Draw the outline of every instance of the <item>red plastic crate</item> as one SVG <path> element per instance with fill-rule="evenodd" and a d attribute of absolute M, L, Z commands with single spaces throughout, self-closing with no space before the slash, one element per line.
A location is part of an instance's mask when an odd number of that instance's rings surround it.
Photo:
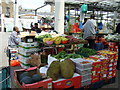
<path fill-rule="evenodd" d="M 116 46 L 118 44 L 115 42 L 109 42 L 108 45 L 112 47 Z"/>
<path fill-rule="evenodd" d="M 92 76 L 99 76 L 101 71 L 102 70 L 92 70 Z"/>
<path fill-rule="evenodd" d="M 33 68 L 26 69 L 14 70 L 14 78 L 15 82 L 19 88 L 23 89 L 28 88 L 36 88 L 34 89 L 43 88 L 47 89 L 45 88 L 52 89 L 52 79 L 50 78 L 44 80 L 31 84 L 23 84 L 25 83 L 20 84 L 18 80 L 18 73 L 21 72 L 26 71 L 30 71 L 37 70 L 37 67 L 31 67 Z"/>
<path fill-rule="evenodd" d="M 108 50 L 113 51 L 114 51 L 114 47 L 109 46 L 108 49 Z"/>
<path fill-rule="evenodd" d="M 108 72 L 106 71 L 102 72 L 100 74 L 100 80 L 105 80 L 107 77 Z"/>
<path fill-rule="evenodd" d="M 96 76 L 92 77 L 92 78 L 91 82 L 94 83 L 99 81 L 100 80 L 100 76 Z"/>
<path fill-rule="evenodd" d="M 66 79 L 55 81 L 53 81 L 53 89 L 63 89 L 72 87 L 76 88 L 80 88 L 81 86 L 81 76 L 77 76 L 75 77 L 74 77 L 70 79 Z"/>
<path fill-rule="evenodd" d="M 100 69 L 101 71 L 101 66 L 102 62 L 101 61 L 99 62 L 93 62 L 92 67 L 93 71 L 94 69 L 99 71 Z"/>
<path fill-rule="evenodd" d="M 116 70 L 111 70 L 113 71 L 109 71 L 107 77 L 107 79 L 110 79 L 116 76 Z"/>

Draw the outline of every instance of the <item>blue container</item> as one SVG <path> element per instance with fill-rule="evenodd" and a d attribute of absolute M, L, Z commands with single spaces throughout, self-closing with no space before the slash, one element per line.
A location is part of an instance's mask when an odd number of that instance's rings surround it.
<path fill-rule="evenodd" d="M 10 88 L 10 67 L 3 67 L 5 68 L 1 68 L 0 71 L 0 90 L 2 89 L 6 89 Z"/>

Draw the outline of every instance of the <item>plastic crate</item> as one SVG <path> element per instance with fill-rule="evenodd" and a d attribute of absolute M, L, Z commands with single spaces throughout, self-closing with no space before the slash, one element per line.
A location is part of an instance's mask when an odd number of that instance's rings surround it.
<path fill-rule="evenodd" d="M 83 70 L 80 69 L 76 67 L 76 72 L 80 74 L 81 75 L 87 75 L 85 74 L 91 73 L 91 69 Z"/>
<path fill-rule="evenodd" d="M 92 62 L 85 64 L 76 63 L 76 67 L 78 67 L 80 69 L 84 70 L 92 68 Z"/>
<path fill-rule="evenodd" d="M 29 84 L 22 83 L 22 85 L 19 81 L 19 78 L 18 78 L 21 73 L 27 71 L 28 73 L 29 71 L 31 76 L 37 73 L 38 74 L 40 74 L 39 69 L 36 67 L 31 67 L 33 68 L 26 69 L 14 70 L 14 79 L 16 86 L 17 86 L 21 89 L 19 90 L 27 90 L 31 89 L 40 90 L 38 89 L 42 90 L 47 89 L 52 90 L 52 79 L 51 78 L 47 78 L 43 80 L 39 81 L 35 83 Z"/>
<path fill-rule="evenodd" d="M 22 63 L 20 64 L 23 69 L 27 69 L 31 67 L 29 66 L 31 65 Z"/>
<path fill-rule="evenodd" d="M 86 75 L 82 75 L 82 81 L 84 81 L 88 80 L 92 78 L 92 73 L 90 73 Z"/>
<path fill-rule="evenodd" d="M 84 87 L 82 86 L 86 86 L 91 84 L 91 79 L 84 81 L 81 82 L 81 86 Z"/>
<path fill-rule="evenodd" d="M 34 47 L 38 46 L 38 43 L 37 42 L 29 43 L 22 42 L 18 45 L 25 47 Z"/>
<path fill-rule="evenodd" d="M 26 62 L 29 60 L 25 60 L 19 59 L 20 62 L 25 64 L 29 64 Z"/>
<path fill-rule="evenodd" d="M 95 76 L 93 77 L 92 78 L 91 83 L 94 83 L 99 81 L 100 80 L 99 76 Z"/>
<path fill-rule="evenodd" d="M 18 52 L 20 53 L 24 53 L 37 52 L 39 49 L 37 47 L 29 48 L 22 48 L 20 46 Z"/>
<path fill-rule="evenodd" d="M 27 60 L 31 58 L 28 56 L 23 56 L 20 54 L 18 54 L 19 59 L 23 60 Z"/>

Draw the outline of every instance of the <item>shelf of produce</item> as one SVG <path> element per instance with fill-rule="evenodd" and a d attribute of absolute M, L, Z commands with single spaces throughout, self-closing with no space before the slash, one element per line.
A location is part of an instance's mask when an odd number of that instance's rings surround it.
<path fill-rule="evenodd" d="M 84 42 L 75 43 L 71 43 L 61 44 L 56 45 L 58 44 L 53 44 L 49 45 L 47 44 L 43 44 L 46 46 L 53 46 L 66 45 L 70 45 L 83 44 L 87 44 L 89 42 L 85 40 Z"/>

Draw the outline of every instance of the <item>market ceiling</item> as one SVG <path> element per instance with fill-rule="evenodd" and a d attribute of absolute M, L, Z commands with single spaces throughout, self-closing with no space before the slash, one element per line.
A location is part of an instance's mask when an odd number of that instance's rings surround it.
<path fill-rule="evenodd" d="M 68 7 L 68 6 L 72 9 L 78 8 L 83 4 L 88 4 L 89 8 L 89 11 L 98 11 L 103 10 L 101 11 L 111 12 L 118 11 L 116 12 L 120 13 L 120 0 L 65 0 L 65 6 Z M 54 4 L 54 1 L 56 0 L 45 0 L 45 4 Z"/>

